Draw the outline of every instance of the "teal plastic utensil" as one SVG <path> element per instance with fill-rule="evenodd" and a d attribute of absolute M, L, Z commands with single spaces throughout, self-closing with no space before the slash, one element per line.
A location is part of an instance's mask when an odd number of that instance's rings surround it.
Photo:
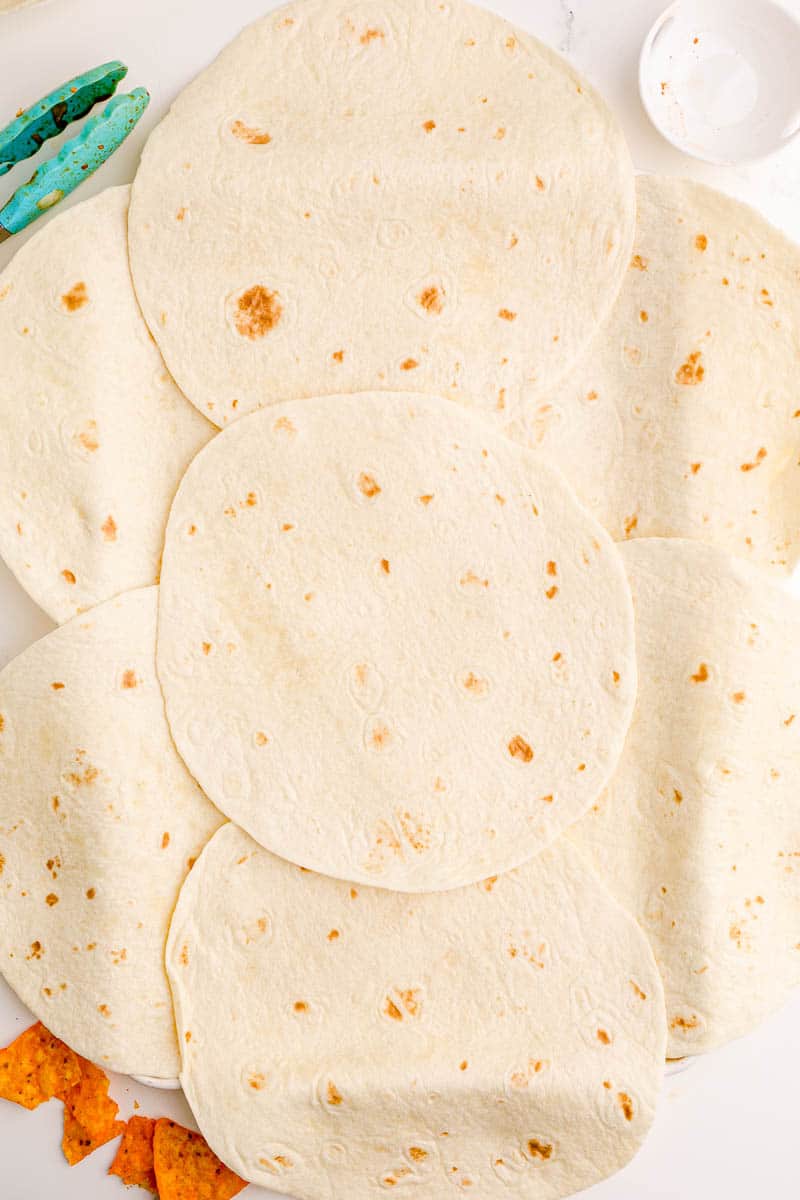
<path fill-rule="evenodd" d="M 0 134 L 0 177 L 11 170 L 13 166 L 35 154 L 47 139 L 54 137 L 69 125 L 85 116 L 100 101 L 109 99 L 127 73 L 127 67 L 119 61 L 111 61 L 70 80 L 22 112 Z"/>
<path fill-rule="evenodd" d="M 29 181 L 17 190 L 0 212 L 0 242 L 23 229 L 73 191 L 114 153 L 135 127 L 149 103 L 149 93 L 142 87 L 111 99 L 100 114 L 89 118 L 78 136 L 65 143 L 57 155 L 37 169 Z M 25 113 L 0 134 L 0 163 L 9 163 L 0 174 L 35 151 L 41 142 L 59 132 L 67 123 L 67 116 L 71 111 L 83 116 L 97 99 L 107 97 L 127 71 L 122 63 L 111 63 L 80 76 L 29 109 L 30 119 L 25 121 Z M 72 98 L 72 103 L 64 98 L 65 88 Z"/>

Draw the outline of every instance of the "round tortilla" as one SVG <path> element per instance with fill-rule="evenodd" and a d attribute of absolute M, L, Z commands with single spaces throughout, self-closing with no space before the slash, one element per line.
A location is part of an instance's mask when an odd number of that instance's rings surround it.
<path fill-rule="evenodd" d="M 179 1059 L 163 956 L 167 930 L 178 892 L 191 864 L 223 819 L 189 776 L 170 739 L 154 666 L 157 588 L 129 592 L 72 621 L 31 646 L 0 673 L 0 969 L 12 988 L 47 1028 L 83 1056 L 111 1070 L 165 1078 L 176 1076 Z"/>
<path fill-rule="evenodd" d="M 708 1050 L 746 1032 L 777 1007 L 800 980 L 800 603 L 754 570 L 719 550 L 683 540 L 646 539 L 627 543 L 622 552 L 633 590 L 637 629 L 639 695 L 622 760 L 606 795 L 575 828 L 576 843 L 591 856 L 602 876 L 649 936 L 665 981 L 671 1058 Z"/>
<path fill-rule="evenodd" d="M 276 400 L 379 388 L 433 392 L 508 411 L 561 376 L 587 342 L 615 299 L 630 256 L 635 219 L 634 173 L 621 130 L 598 94 L 560 56 L 493 14 L 454 0 L 305 0 L 273 12 L 246 30 L 185 90 L 148 141 L 132 193 L 131 254 L 135 284 L 148 323 L 179 385 L 204 414 L 219 426 Z"/>
<path fill-rule="evenodd" d="M 54 218 L 20 249 L 0 278 L 0 480 L 0 554 L 34 600 L 59 623 L 124 590 L 156 582 L 168 508 L 184 468 L 214 431 L 177 390 L 145 326 L 134 295 L 128 264 L 126 222 L 130 188 L 112 188 Z"/>
<path fill-rule="evenodd" d="M 169 519 L 163 560 L 157 662 L 173 737 L 190 770 L 214 803 L 265 847 L 297 863 L 343 878 L 409 891 L 451 888 L 509 869 L 536 853 L 585 811 L 606 784 L 620 755 L 636 691 L 632 608 L 624 569 L 614 544 L 578 504 L 558 474 L 457 405 L 428 395 L 369 393 L 290 402 L 235 422 L 194 460 L 180 486 Z"/>
<path fill-rule="evenodd" d="M 638 222 L 634 251 L 625 283 L 609 319 L 578 364 L 555 390 L 514 419 L 507 432 L 524 443 L 539 448 L 565 473 L 584 502 L 616 539 L 655 536 L 684 537 L 715 544 L 764 568 L 787 572 L 800 557 L 800 386 L 798 330 L 800 326 L 800 249 L 748 206 L 688 180 L 644 176 L 637 180 Z"/>
<path fill-rule="evenodd" d="M 320 1200 L 344 1195 L 359 1200 L 412 1184 L 429 1200 L 445 1200 L 457 1188 L 490 1200 L 515 1194 L 536 1200 L 553 1200 L 588 1186 L 621 1168 L 635 1153 L 651 1125 L 663 1075 L 665 1032 L 662 985 L 643 932 L 564 840 L 521 869 L 452 894 L 407 895 L 351 885 L 300 870 L 257 846 L 231 824 L 214 836 L 182 890 L 170 930 L 167 959 L 183 1061 L 181 1082 L 201 1130 L 216 1153 L 240 1176 L 275 1191 Z"/>

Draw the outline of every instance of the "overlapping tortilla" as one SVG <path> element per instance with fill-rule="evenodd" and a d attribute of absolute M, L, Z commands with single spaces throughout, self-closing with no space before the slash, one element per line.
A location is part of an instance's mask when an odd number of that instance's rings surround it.
<path fill-rule="evenodd" d="M 157 588 L 133 591 L 69 622 L 29 648 L 0 673 L 0 970 L 26 1005 L 60 1038 L 81 1055 L 106 1068 L 159 1077 L 174 1077 L 179 1063 L 163 956 L 165 937 L 178 890 L 193 861 L 222 819 L 188 774 L 171 743 L 154 664 Z"/>
<path fill-rule="evenodd" d="M 632 612 L 625 572 L 614 544 L 579 505 L 559 475 L 455 404 L 430 396 L 373 393 L 298 401 L 253 414 L 214 439 L 192 464 L 173 503 L 164 551 L 157 662 L 173 736 L 186 764 L 216 805 L 265 846 L 290 860 L 339 877 L 412 892 L 452 888 L 513 867 L 536 853 L 585 811 L 607 783 L 622 749 L 636 691 Z"/>
<path fill-rule="evenodd" d="M 110 189 L 56 217 L 19 250 L 0 277 L 0 554 L 35 601 L 59 622 L 123 591 L 157 582 L 164 528 L 172 496 L 185 467 L 214 432 L 178 391 L 146 329 L 133 292 L 128 262 L 126 228 L 129 187 Z"/>
<path fill-rule="evenodd" d="M 178 383 L 201 411 L 218 425 L 279 399 L 382 388 L 470 397 L 490 410 L 510 410 L 554 381 L 577 356 L 610 308 L 630 258 L 635 216 L 633 171 L 621 130 L 596 91 L 550 49 L 491 13 L 456 0 L 303 0 L 269 14 L 246 30 L 182 93 L 147 143 L 132 194 L 131 249 L 135 285 L 148 323 Z"/>
<path fill-rule="evenodd" d="M 589 1185 L 621 1168 L 639 1147 L 652 1120 L 663 1071 L 665 1025 L 660 977 L 643 933 L 564 839 L 523 868 L 455 892 L 413 896 L 341 882 L 298 869 L 264 850 L 232 824 L 216 833 L 182 890 L 170 931 L 167 959 L 183 1058 L 182 1085 L 210 1147 L 239 1175 L 273 1190 L 314 1200 L 345 1196 L 358 1200 L 410 1185 L 431 1200 L 453 1196 L 453 1188 L 490 1200 L 516 1195 L 553 1200 Z"/>
<path fill-rule="evenodd" d="M 719 550 L 680 539 L 642 539 L 622 547 L 636 610 L 639 696 L 620 766 L 605 796 L 577 826 L 573 834 L 623 904 L 635 915 L 650 939 L 665 981 L 671 1057 L 708 1050 L 751 1029 L 800 983 L 800 603 L 751 568 Z"/>
<path fill-rule="evenodd" d="M 689 180 L 644 176 L 637 180 L 638 218 L 635 245 L 625 283 L 610 316 L 574 369 L 546 396 L 529 405 L 508 428 L 513 437 L 538 448 L 565 473 L 584 502 L 616 539 L 655 536 L 684 537 L 718 545 L 762 567 L 786 572 L 800 554 L 800 249 L 748 206 Z"/>

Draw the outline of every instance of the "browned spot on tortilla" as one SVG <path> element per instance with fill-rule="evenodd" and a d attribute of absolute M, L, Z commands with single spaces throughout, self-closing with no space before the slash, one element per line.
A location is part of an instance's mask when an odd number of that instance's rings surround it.
<path fill-rule="evenodd" d="M 548 1160 L 552 1157 L 553 1149 L 552 1144 L 543 1143 L 537 1139 L 529 1139 L 527 1143 L 528 1152 L 533 1157 L 543 1160 Z"/>
<path fill-rule="evenodd" d="M 703 467 L 701 462 L 696 462 L 691 464 L 691 470 L 692 474 L 697 474 L 699 470 Z"/>
<path fill-rule="evenodd" d="M 437 314 L 441 313 L 443 309 L 443 298 L 439 288 L 434 285 L 430 285 L 424 289 L 418 297 L 418 301 L 421 307 L 430 313 Z"/>
<path fill-rule="evenodd" d="M 630 267 L 641 271 L 646 271 L 648 267 L 648 260 L 643 258 L 640 254 L 636 254 L 631 258 Z"/>
<path fill-rule="evenodd" d="M 698 1027 L 699 1023 L 696 1017 L 688 1018 L 681 1016 L 676 1016 L 670 1020 L 670 1028 L 673 1029 L 679 1028 L 683 1030 L 691 1030 Z"/>
<path fill-rule="evenodd" d="M 185 218 L 187 210 L 185 207 L 181 207 L 176 214 L 176 220 L 179 222 L 183 222 Z"/>
<path fill-rule="evenodd" d="M 179 959 L 180 964 L 184 966 L 188 966 L 189 962 L 188 945 L 184 944 L 181 949 Z"/>
<path fill-rule="evenodd" d="M 329 1105 L 338 1106 L 342 1104 L 343 1099 L 335 1085 L 332 1081 L 328 1081 L 327 1088 L 327 1101 Z"/>
<path fill-rule="evenodd" d="M 638 515 L 633 515 L 626 518 L 624 524 L 625 535 L 628 536 L 638 527 Z"/>
<path fill-rule="evenodd" d="M 376 28 L 368 28 L 360 35 L 360 41 L 362 45 L 366 45 L 377 39 L 385 39 L 385 32 Z"/>
<path fill-rule="evenodd" d="M 597 1040 L 599 1040 L 602 1044 L 609 1045 L 611 1041 L 610 1037 L 606 1030 L 599 1028 L 596 1033 Z"/>
<path fill-rule="evenodd" d="M 503 140 L 506 134 L 506 128 L 501 126 L 502 127 L 498 127 L 493 136 L 494 140 Z"/>
<path fill-rule="evenodd" d="M 698 667 L 697 672 L 691 676 L 691 681 L 694 683 L 702 683 L 708 680 L 709 676 L 708 668 L 706 662 L 701 662 Z"/>
<path fill-rule="evenodd" d="M 391 735 L 388 726 L 381 722 L 377 722 L 373 727 L 370 733 L 370 739 L 373 746 L 376 750 L 382 750 L 391 741 Z"/>
<path fill-rule="evenodd" d="M 49 893 L 45 899 L 46 904 L 50 907 L 52 907 L 59 902 L 59 897 L 53 893 Z"/>
<path fill-rule="evenodd" d="M 684 386 L 695 386 L 701 383 L 705 374 L 705 369 L 702 363 L 702 351 L 693 351 L 688 355 L 687 359 L 677 370 L 675 376 L 676 382 Z"/>
<path fill-rule="evenodd" d="M 295 426 L 287 416 L 280 416 L 275 422 L 273 427 L 275 431 L 280 431 L 292 434 L 296 432 Z"/>
<path fill-rule="evenodd" d="M 683 796 L 681 792 L 677 789 L 673 787 L 673 800 L 677 805 L 681 804 L 683 800 Z"/>
<path fill-rule="evenodd" d="M 88 420 L 85 427 L 78 435 L 78 439 L 82 446 L 88 451 L 93 452 L 98 449 L 100 444 L 97 437 L 97 423 L 93 420 Z"/>
<path fill-rule="evenodd" d="M 639 999 L 643 1000 L 643 1001 L 647 999 L 647 995 L 637 984 L 633 979 L 629 980 L 630 985 Z"/>
<path fill-rule="evenodd" d="M 546 597 L 551 600 L 557 595 L 558 591 L 558 586 L 554 585 L 545 591 Z"/>
<path fill-rule="evenodd" d="M 263 1090 L 266 1085 L 266 1079 L 264 1075 L 260 1073 L 256 1073 L 249 1077 L 248 1082 L 250 1088 L 257 1091 Z"/>
<path fill-rule="evenodd" d="M 748 472 L 757 468 L 767 456 L 767 449 L 761 446 L 756 455 L 755 460 L 741 464 L 740 469 L 743 472 Z"/>
<path fill-rule="evenodd" d="M 418 368 L 419 363 L 416 359 L 409 357 L 400 364 L 400 369 L 406 371 L 412 370 Z"/>
<path fill-rule="evenodd" d="M 88 303 L 89 299 L 85 282 L 77 282 L 69 291 L 62 295 L 61 300 L 64 307 L 68 312 L 72 313 L 77 311 Z"/>
<path fill-rule="evenodd" d="M 639 314 L 640 321 L 643 323 L 647 323 L 649 320 L 649 313 L 645 310 L 641 310 Z"/>
<path fill-rule="evenodd" d="M 207 656 L 210 654 L 212 648 L 212 644 L 208 642 L 202 642 L 202 650 L 204 655 Z"/>
<path fill-rule="evenodd" d="M 351 886 L 350 891 L 350 895 L 351 899 L 354 899 L 358 897 L 358 890 Z"/>
<path fill-rule="evenodd" d="M 97 1007 L 97 1011 L 102 1015 L 108 1019 L 111 1015 L 111 1011 L 108 1005 L 104 1004 L 99 1004 Z"/>
<path fill-rule="evenodd" d="M 248 288 L 238 299 L 235 325 L 237 332 L 250 340 L 260 339 L 276 326 L 282 315 L 283 309 L 277 293 L 259 284 Z"/>
<path fill-rule="evenodd" d="M 138 681 L 135 671 L 131 669 L 128 669 L 124 671 L 122 678 L 122 689 L 132 689 L 137 687 Z"/>
<path fill-rule="evenodd" d="M 72 571 L 68 569 L 63 569 L 61 574 L 64 579 L 68 584 L 73 585 L 76 583 L 76 576 Z"/>
<path fill-rule="evenodd" d="M 550 560 L 547 564 L 546 570 L 548 575 L 553 576 L 557 576 L 557 565 L 555 561 Z"/>
<path fill-rule="evenodd" d="M 519 735 L 515 735 L 508 743 L 508 750 L 511 756 L 516 759 L 525 763 L 529 763 L 534 758 L 534 753 L 529 744 Z"/>
<path fill-rule="evenodd" d="M 476 696 L 485 694 L 488 690 L 488 684 L 486 680 L 477 676 L 470 670 L 463 682 L 464 689 Z"/>
<path fill-rule="evenodd" d="M 743 691 L 738 691 L 740 692 L 733 693 L 732 696 L 733 701 L 738 704 L 742 703 L 746 697 L 746 693 Z"/>
<path fill-rule="evenodd" d="M 340 936 L 340 931 L 337 929 L 333 929 L 328 932 L 327 939 L 330 942 L 337 940 Z"/>
<path fill-rule="evenodd" d="M 632 1121 L 634 1116 L 634 1108 L 630 1096 L 624 1092 L 619 1092 L 617 1095 L 618 1102 L 627 1121 Z"/>
<path fill-rule="evenodd" d="M 340 363 L 343 362 L 344 354 L 344 350 L 340 348 L 340 350 L 333 352 L 332 355 L 333 360 Z"/>
<path fill-rule="evenodd" d="M 366 472 L 362 472 L 359 476 L 357 482 L 358 487 L 362 494 L 368 498 L 373 498 L 381 492 L 381 488 L 373 476 Z"/>
<path fill-rule="evenodd" d="M 109 515 L 101 526 L 101 531 L 103 534 L 106 541 L 111 542 L 115 541 L 117 536 L 117 526 L 112 515 Z"/>
<path fill-rule="evenodd" d="M 421 1147 L 414 1146 L 410 1147 L 408 1152 L 410 1157 L 415 1161 L 424 1161 L 428 1156 L 428 1152 Z"/>
<path fill-rule="evenodd" d="M 468 1067 L 468 1063 L 467 1060 L 464 1060 L 460 1063 L 459 1068 L 461 1071 L 465 1071 Z"/>
<path fill-rule="evenodd" d="M 230 126 L 232 134 L 238 139 L 246 143 L 253 145 L 264 145 L 269 144 L 272 139 L 270 134 L 266 131 L 248 125 L 241 120 L 237 119 Z"/>
<path fill-rule="evenodd" d="M 65 686 L 63 682 L 57 681 L 52 683 L 51 684 L 51 689 L 55 691 L 62 690 Z"/>
<path fill-rule="evenodd" d="M 695 238 L 695 246 L 699 252 L 703 252 L 707 249 L 708 243 L 708 237 L 704 234 L 698 234 Z"/>
<path fill-rule="evenodd" d="M 85 892 L 87 899 L 92 900 L 96 897 L 96 889 L 93 887 L 91 887 Z"/>
<path fill-rule="evenodd" d="M 390 564 L 388 559 L 382 557 L 381 562 L 381 567 L 382 571 L 386 574 L 390 574 Z"/>
<path fill-rule="evenodd" d="M 255 740 L 257 745 L 262 746 L 266 745 L 268 742 L 268 738 L 266 734 L 261 731 L 257 731 L 255 735 Z"/>
<path fill-rule="evenodd" d="M 419 497 L 420 503 L 426 506 L 433 500 L 434 496 L 433 494 L 424 494 Z"/>
<path fill-rule="evenodd" d="M 787 727 L 791 725 L 795 718 L 795 714 L 791 714 L 788 718 L 784 720 L 783 724 Z M 0 724 L 0 730 L 2 730 L 2 724 Z"/>
<path fill-rule="evenodd" d="M 515 320 L 517 316 L 517 313 L 507 308 L 501 308 L 498 312 L 499 318 L 511 322 Z"/>
<path fill-rule="evenodd" d="M 284 523 L 281 527 L 281 532 L 286 532 L 290 531 L 294 529 L 294 525 L 291 523 Z"/>
<path fill-rule="evenodd" d="M 402 1014 L 399 1008 L 394 1003 L 390 997 L 387 997 L 384 1013 L 393 1020 L 402 1021 Z"/>
<path fill-rule="evenodd" d="M 166 849 L 169 845 L 170 841 L 170 834 L 167 832 L 165 832 L 162 837 L 161 845 L 162 849 Z"/>
<path fill-rule="evenodd" d="M 422 125 L 423 129 L 428 133 L 432 131 L 436 128 L 436 123 L 432 120 L 427 120 Z"/>

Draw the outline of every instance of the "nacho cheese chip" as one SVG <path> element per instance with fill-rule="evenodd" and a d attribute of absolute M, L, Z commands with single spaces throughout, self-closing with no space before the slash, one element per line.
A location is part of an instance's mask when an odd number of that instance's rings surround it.
<path fill-rule="evenodd" d="M 64 1043 L 54 1036 L 39 1022 L 28 1029 L 0 1052 L 0 1098 L 14 1102 L 30 1110 L 53 1098 L 60 1098 L 80 1080 L 82 1060 Z"/>
<path fill-rule="evenodd" d="M 154 1195 L 158 1195 L 154 1163 L 154 1137 L 156 1125 L 156 1119 L 135 1115 L 127 1121 L 119 1149 L 107 1174 L 118 1176 L 126 1186 L 137 1186 L 149 1191 Z"/>
<path fill-rule="evenodd" d="M 154 1144 L 155 1175 L 160 1200 L 231 1200 L 248 1185 L 246 1181 L 237 1176 L 217 1158 L 201 1135 L 185 1128 L 170 1120 L 161 1118 L 156 1122 Z"/>
<path fill-rule="evenodd" d="M 62 1150 L 69 1164 L 75 1165 L 98 1148 L 123 1132 L 124 1123 L 117 1120 L 118 1106 L 108 1095 L 109 1080 L 103 1071 L 85 1059 L 80 1059 L 81 1075 L 79 1080 L 60 1097 L 64 1103 L 64 1125 L 62 1143 Z"/>

